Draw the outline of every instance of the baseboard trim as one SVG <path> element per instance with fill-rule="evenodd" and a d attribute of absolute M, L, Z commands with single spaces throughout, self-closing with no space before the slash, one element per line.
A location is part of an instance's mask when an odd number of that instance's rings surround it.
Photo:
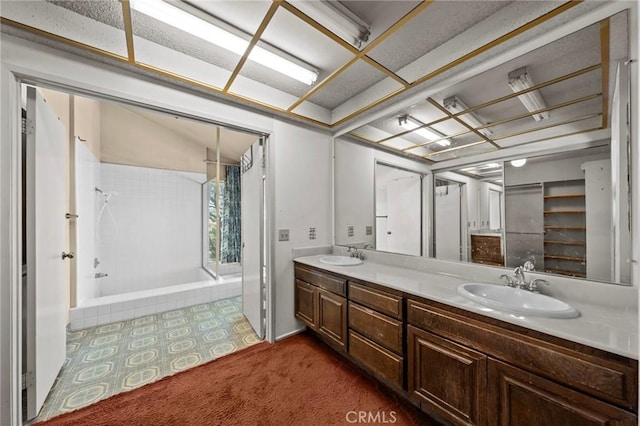
<path fill-rule="evenodd" d="M 294 330 L 294 331 L 278 336 L 277 336 L 275 340 L 276 342 L 293 336 L 300 333 L 304 332 L 306 330 L 306 326 L 303 326 L 302 328 Z"/>

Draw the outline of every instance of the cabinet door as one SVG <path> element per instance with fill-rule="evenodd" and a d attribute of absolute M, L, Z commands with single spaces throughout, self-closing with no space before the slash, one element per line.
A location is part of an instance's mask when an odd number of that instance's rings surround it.
<path fill-rule="evenodd" d="M 347 303 L 345 298 L 338 296 L 334 294 L 318 288 L 318 314 L 317 329 L 321 334 L 330 339 L 330 341 L 336 344 L 338 348 L 346 351 L 347 333 Z"/>
<path fill-rule="evenodd" d="M 317 329 L 317 288 L 303 281 L 295 279 L 295 316 L 302 321 L 309 327 L 313 329 Z"/>
<path fill-rule="evenodd" d="M 465 425 L 486 425 L 486 363 L 487 359 L 485 355 L 409 325 L 408 327 L 408 373 L 409 391 L 412 398 L 420 402 L 424 410 L 454 424 Z"/>
<path fill-rule="evenodd" d="M 561 425 L 566 426 L 613 425 L 637 425 L 637 417 L 633 414 L 555 383 L 496 360 L 489 359 L 488 366 L 489 391 L 488 389 L 489 423 L 493 425 L 543 426 L 547 425 L 552 426 Z"/>

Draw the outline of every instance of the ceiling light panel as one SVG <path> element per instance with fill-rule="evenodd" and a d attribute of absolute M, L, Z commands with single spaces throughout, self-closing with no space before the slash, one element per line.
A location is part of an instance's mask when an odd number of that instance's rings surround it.
<path fill-rule="evenodd" d="M 393 71 L 397 71 L 425 55 L 432 50 L 463 32 L 508 4 L 510 2 L 492 1 L 488 2 L 472 1 L 435 1 L 424 10 L 370 52 L 370 56 Z"/>
<path fill-rule="evenodd" d="M 413 9 L 421 3 L 420 1 L 411 0 L 391 1 L 367 0 L 356 0 L 350 1 L 340 1 L 346 7 L 357 15 L 370 25 L 370 32 L 369 41 L 363 44 L 363 48 L 373 40 L 377 38 L 384 32 L 394 24 L 401 19 Z"/>
<path fill-rule="evenodd" d="M 370 25 L 356 14 L 337 0 L 318 0 L 316 1 L 292 1 L 291 4 L 303 13 L 322 25 L 331 32 L 356 48 L 360 49 L 369 41 L 370 31 Z"/>
<path fill-rule="evenodd" d="M 516 131 L 493 139 L 500 145 L 505 148 L 542 140 L 551 139 L 563 136 L 567 134 L 577 133 L 601 127 L 602 121 L 600 114 L 593 114 L 591 115 L 576 115 L 570 120 L 555 123 L 551 122 L 544 122 L 536 123 L 532 120 L 527 128 L 521 131 L 521 135 Z"/>
<path fill-rule="evenodd" d="M 2 1 L 1 13 L 2 17 L 30 26 L 34 28 L 64 37 L 73 41 L 85 44 L 107 52 L 126 57 L 127 50 L 122 11 L 119 2 L 101 0 L 81 2 L 49 2 L 38 0 L 32 1 Z"/>
<path fill-rule="evenodd" d="M 355 97 L 366 89 L 386 78 L 386 75 L 362 60 L 358 60 L 357 62 L 339 75 L 320 90 L 313 94 L 308 100 L 312 102 L 332 110 L 347 101 Z"/>
<path fill-rule="evenodd" d="M 311 27 L 280 6 L 260 39 L 268 45 L 276 46 L 305 63 L 309 64 L 318 71 L 317 83 L 321 81 L 332 72 L 348 61 L 353 56 L 348 51 L 317 30 Z M 240 75 L 268 85 L 295 96 L 299 98 L 308 92 L 313 86 L 307 85 L 285 76 L 271 72 L 262 65 L 248 61 L 240 71 Z"/>
<path fill-rule="evenodd" d="M 245 53 L 252 35 L 241 32 L 214 17 L 213 18 L 197 9 L 186 6 L 181 3 L 172 4 L 162 1 L 140 0 L 130 0 L 131 7 L 134 11 L 160 23 L 167 25 L 198 39 L 199 43 L 185 46 L 195 51 L 204 43 L 210 46 L 216 46 L 231 53 L 235 59 L 233 69 L 241 56 Z M 317 78 L 317 71 L 311 67 L 292 57 L 285 52 L 278 52 L 273 49 L 264 47 L 258 44 L 251 50 L 247 62 L 258 63 L 274 71 L 308 85 L 313 84 Z"/>
<path fill-rule="evenodd" d="M 436 162 L 440 162 L 459 158 L 463 158 L 491 152 L 498 150 L 490 143 L 482 142 L 480 143 L 470 144 L 466 146 L 458 147 L 451 149 L 445 149 L 436 154 L 428 156 L 428 159 Z"/>

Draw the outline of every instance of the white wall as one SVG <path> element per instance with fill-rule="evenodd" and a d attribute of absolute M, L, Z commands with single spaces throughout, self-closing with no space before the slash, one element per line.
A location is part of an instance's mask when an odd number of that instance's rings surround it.
<path fill-rule="evenodd" d="M 76 208 L 75 212 L 78 216 L 76 220 L 76 249 L 75 256 L 77 272 L 75 307 L 87 299 L 98 297 L 101 293 L 96 285 L 95 274 L 99 269 L 94 269 L 94 258 L 100 257 L 99 248 L 95 240 L 95 228 L 98 203 L 98 198 L 94 187 L 100 187 L 100 163 L 91 152 L 87 144 L 76 139 L 75 146 L 75 190 Z"/>
<path fill-rule="evenodd" d="M 275 182 L 275 229 L 289 229 L 290 242 L 274 241 L 275 251 L 275 266 L 273 275 L 275 279 L 275 331 L 278 338 L 300 329 L 303 325 L 294 318 L 294 275 L 292 248 L 332 245 L 332 217 L 333 209 L 331 184 L 332 180 L 332 139 L 330 135 L 317 131 L 300 128 L 274 119 L 274 137 L 270 139 L 270 151 L 273 156 L 272 171 Z M 309 227 L 316 227 L 316 240 L 309 240 Z"/>
<path fill-rule="evenodd" d="M 339 209 L 339 213 L 335 217 L 335 243 L 341 245 L 354 245 L 375 244 L 375 234 L 366 236 L 366 226 L 374 226 L 374 197 L 375 187 L 374 178 L 376 161 L 421 173 L 428 174 L 430 169 L 426 164 L 370 147 L 358 144 L 342 139 L 335 139 L 335 202 Z M 428 224 L 428 209 L 424 208 L 423 222 Z M 348 226 L 354 226 L 354 235 L 349 238 L 348 231 Z M 425 180 L 423 189 L 429 193 L 429 182 Z M 414 232 L 420 232 L 419 228 Z"/>
<path fill-rule="evenodd" d="M 144 290 L 200 280 L 198 272 L 201 267 L 202 225 L 202 198 L 201 185 L 206 179 L 206 174 L 174 171 L 103 163 L 101 167 L 101 190 L 112 194 L 98 224 L 97 241 L 101 258 L 100 272 L 108 273 L 108 277 L 98 279 L 97 284 L 101 296 Z M 104 198 L 98 205 L 99 211 L 104 203 Z"/>

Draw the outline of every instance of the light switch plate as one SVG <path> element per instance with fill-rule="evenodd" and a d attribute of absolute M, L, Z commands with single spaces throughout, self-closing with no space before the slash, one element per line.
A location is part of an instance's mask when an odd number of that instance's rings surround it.
<path fill-rule="evenodd" d="M 279 236 L 278 240 L 281 241 L 289 241 L 289 230 L 287 229 L 280 229 L 278 234 Z"/>
<path fill-rule="evenodd" d="M 372 235 L 373 234 L 372 227 L 373 226 L 366 226 L 366 230 L 365 234 L 368 236 Z"/>

